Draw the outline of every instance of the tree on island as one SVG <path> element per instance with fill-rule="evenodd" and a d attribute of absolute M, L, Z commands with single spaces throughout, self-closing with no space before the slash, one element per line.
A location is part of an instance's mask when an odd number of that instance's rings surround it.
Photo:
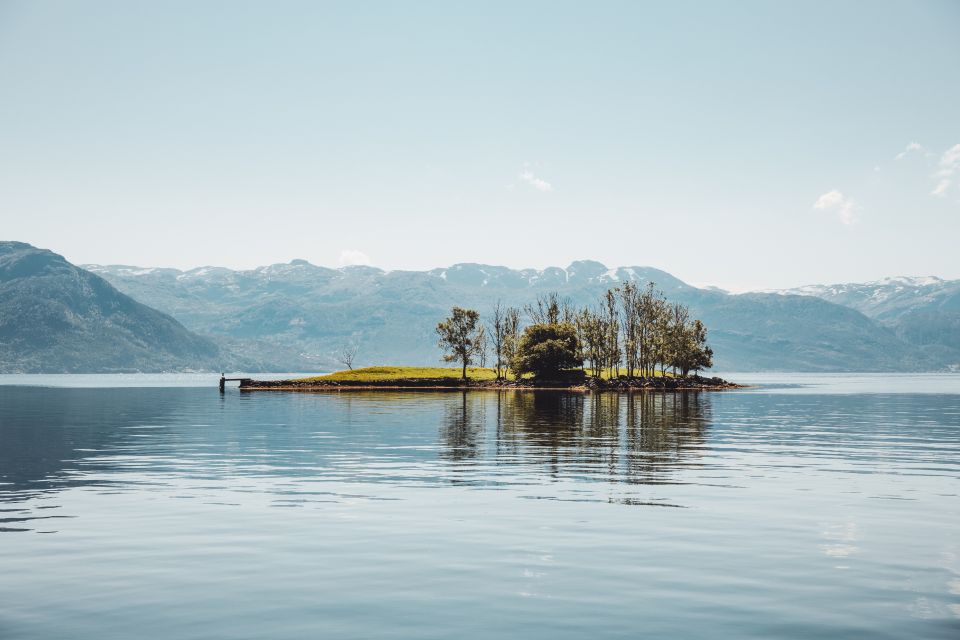
<path fill-rule="evenodd" d="M 462 376 L 465 381 L 467 366 L 478 361 L 485 368 L 488 349 L 492 349 L 497 380 L 505 380 L 508 370 L 516 380 L 527 373 L 542 379 L 556 376 L 577 368 L 586 373 L 585 363 L 594 377 L 620 378 L 622 370 L 628 379 L 667 375 L 668 368 L 682 377 L 712 366 L 713 353 L 706 341 L 706 329 L 702 322 L 692 317 L 688 306 L 680 303 L 671 304 L 652 282 L 643 287 L 629 281 L 607 291 L 594 307 L 575 308 L 555 292 L 539 296 L 535 302 L 524 307 L 528 326 L 521 331 L 521 311 L 515 307 L 504 307 L 498 300 L 489 327 L 481 325 L 476 311 L 454 307 L 452 316 L 437 326 L 441 347 L 447 352 L 443 359 L 462 363 Z"/>
<path fill-rule="evenodd" d="M 535 378 L 546 379 L 558 377 L 566 370 L 582 367 L 583 360 L 576 328 L 573 324 L 566 322 L 555 322 L 530 325 L 523 331 L 511 367 L 516 375 L 533 374 Z"/>
<path fill-rule="evenodd" d="M 576 324 L 582 351 L 582 359 L 589 362 L 592 375 L 599 378 L 608 365 L 609 332 L 606 318 L 602 313 L 594 311 L 588 308 L 583 308 L 577 318 Z"/>
<path fill-rule="evenodd" d="M 516 350 L 520 335 L 520 310 L 515 307 L 504 307 L 499 299 L 493 308 L 493 318 L 487 333 L 490 337 L 496 377 L 497 381 L 505 378 Z"/>
<path fill-rule="evenodd" d="M 493 311 L 493 318 L 490 333 L 494 359 L 494 365 L 496 378 L 499 382 L 503 376 L 503 368 L 505 361 L 505 345 L 507 337 L 507 327 L 505 311 L 500 300 L 498 300 L 495 305 Z"/>
<path fill-rule="evenodd" d="M 619 377 L 620 373 L 620 365 L 623 353 L 620 347 L 620 329 L 619 314 L 617 306 L 617 295 L 620 289 L 612 289 L 607 291 L 602 302 L 605 306 L 606 317 L 604 325 L 607 330 L 607 341 L 604 349 L 606 362 L 612 376 Z"/>
<path fill-rule="evenodd" d="M 695 320 L 691 323 L 684 324 L 680 332 L 677 342 L 679 348 L 671 364 L 675 370 L 679 369 L 684 378 L 692 371 L 696 372 L 702 369 L 707 369 L 713 366 L 712 360 L 713 352 L 706 342 L 706 328 L 700 320 Z"/>
<path fill-rule="evenodd" d="M 479 355 L 485 344 L 481 345 L 482 338 L 479 331 L 479 313 L 475 310 L 453 307 L 450 317 L 437 325 L 436 330 L 439 336 L 439 345 L 445 352 L 443 359 L 447 362 L 453 362 L 458 361 L 462 363 L 462 379 L 466 381 L 466 370 L 475 355 Z"/>
<path fill-rule="evenodd" d="M 475 340 L 477 360 L 481 368 L 486 368 L 487 364 L 486 364 L 489 347 L 489 341 L 486 329 L 483 324 L 479 324 L 477 331 L 477 335 Z"/>
<path fill-rule="evenodd" d="M 352 370 L 355 357 L 358 350 L 357 344 L 351 343 L 343 347 L 337 356 L 336 360 L 348 368 L 347 369 Z"/>

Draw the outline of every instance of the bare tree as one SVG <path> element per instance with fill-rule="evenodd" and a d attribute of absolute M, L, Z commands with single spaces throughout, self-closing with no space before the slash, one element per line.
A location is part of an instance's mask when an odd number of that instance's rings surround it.
<path fill-rule="evenodd" d="M 559 315 L 559 295 L 555 292 L 551 292 L 545 295 L 539 295 L 534 303 L 525 305 L 524 310 L 532 324 L 549 324 L 555 322 Z"/>
<path fill-rule="evenodd" d="M 499 380 L 503 377 L 503 371 L 506 360 L 506 355 L 505 350 L 507 334 L 506 314 L 504 309 L 500 300 L 498 300 L 493 311 L 493 320 L 491 328 L 491 333 L 493 352 L 495 359 L 496 378 Z"/>
<path fill-rule="evenodd" d="M 476 344 L 476 355 L 478 359 L 478 362 L 482 368 L 486 368 L 486 364 L 489 347 L 489 342 L 485 326 L 481 324 L 477 329 Z"/>
<path fill-rule="evenodd" d="M 604 359 L 606 363 L 611 369 L 611 376 L 619 377 L 619 368 L 621 357 L 619 341 L 619 322 L 616 296 L 619 289 L 612 289 L 607 292 L 604 299 L 606 316 L 607 340 L 606 353 Z"/>
<path fill-rule="evenodd" d="M 655 362 L 660 364 L 660 376 L 664 376 L 666 372 L 667 362 L 670 356 L 670 330 L 671 316 L 669 304 L 665 298 L 661 297 L 658 300 L 657 311 L 654 324 L 654 334 L 655 338 L 654 343 Z"/>
<path fill-rule="evenodd" d="M 505 366 L 513 372 L 516 378 L 516 371 L 514 368 L 514 362 L 520 337 L 520 321 L 521 313 L 519 309 L 515 307 L 508 307 L 503 311 L 504 333 L 504 341 L 503 346 Z"/>
<path fill-rule="evenodd" d="M 524 309 L 532 324 L 556 324 L 560 322 L 566 322 L 573 323 L 575 319 L 575 311 L 569 299 L 560 297 L 557 292 L 551 292 L 545 295 L 538 296 L 535 303 L 526 305 Z"/>
<path fill-rule="evenodd" d="M 342 364 L 350 370 L 353 370 L 353 365 L 358 349 L 357 345 L 354 343 L 349 343 L 343 347 L 337 356 L 337 361 Z"/>

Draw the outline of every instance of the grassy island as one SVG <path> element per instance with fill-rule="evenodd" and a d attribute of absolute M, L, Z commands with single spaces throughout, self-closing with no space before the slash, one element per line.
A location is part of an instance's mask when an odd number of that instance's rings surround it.
<path fill-rule="evenodd" d="M 740 386 L 718 378 L 695 376 L 682 377 L 658 372 L 650 376 L 615 376 L 612 371 L 596 377 L 582 370 L 564 371 L 549 378 L 538 378 L 531 375 L 522 376 L 518 379 L 504 377 L 498 378 L 494 368 L 468 367 L 465 380 L 460 367 L 370 367 L 341 371 L 327 375 L 287 380 L 269 381 L 243 380 L 240 388 L 244 390 L 281 390 L 306 391 L 366 390 L 375 389 L 404 390 L 442 389 L 455 390 L 490 389 L 557 389 L 586 391 L 619 390 L 702 390 L 736 388 Z"/>
<path fill-rule="evenodd" d="M 446 362 L 459 363 L 460 367 L 371 367 L 352 369 L 358 348 L 355 343 L 344 346 L 338 359 L 348 369 L 327 375 L 293 380 L 271 381 L 242 380 L 241 389 L 305 390 L 380 389 L 493 389 L 670 390 L 721 389 L 739 386 L 717 378 L 702 377 L 696 372 L 712 367 L 713 350 L 706 344 L 707 329 L 684 304 L 670 303 L 650 282 L 644 289 L 632 282 L 624 282 L 622 286 L 609 291 L 594 307 L 578 307 L 554 293 L 541 297 L 521 310 L 495 303 L 489 323 L 482 322 L 479 311 L 454 306 L 449 317 L 437 324 L 438 345 Z M 486 368 L 488 357 L 495 366 Z"/>
<path fill-rule="evenodd" d="M 301 381 L 320 382 L 359 383 L 364 384 L 390 382 L 401 380 L 450 380 L 461 381 L 461 369 L 446 367 L 421 367 L 380 366 L 346 370 L 326 375 L 301 379 Z M 477 381 L 491 381 L 496 379 L 496 373 L 492 368 L 476 367 L 468 367 L 466 372 L 468 380 Z"/>

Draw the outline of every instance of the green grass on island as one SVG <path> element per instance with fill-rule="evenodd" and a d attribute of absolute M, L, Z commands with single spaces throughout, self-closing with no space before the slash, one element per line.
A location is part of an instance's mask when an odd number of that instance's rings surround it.
<path fill-rule="evenodd" d="M 460 367 L 420 367 L 398 366 L 375 366 L 341 371 L 321 376 L 301 378 L 297 382 L 355 382 L 359 383 L 370 382 L 385 382 L 396 380 L 460 379 L 462 371 Z M 467 379 L 474 381 L 493 381 L 497 378 L 494 368 L 467 367 Z M 611 372 L 607 370 L 601 377 L 608 380 L 611 376 Z M 660 377 L 660 372 L 656 371 L 653 377 Z M 621 375 L 626 375 L 625 369 L 621 369 Z M 671 373 L 667 372 L 667 377 L 672 377 Z M 507 379 L 515 379 L 510 374 Z"/>
<path fill-rule="evenodd" d="M 338 382 L 381 382 L 393 380 L 431 379 L 447 378 L 460 379 L 462 372 L 461 367 L 433 367 L 375 366 L 341 371 L 326 375 L 304 378 L 297 381 Z M 497 376 L 493 368 L 467 367 L 467 377 L 471 380 L 495 380 Z"/>

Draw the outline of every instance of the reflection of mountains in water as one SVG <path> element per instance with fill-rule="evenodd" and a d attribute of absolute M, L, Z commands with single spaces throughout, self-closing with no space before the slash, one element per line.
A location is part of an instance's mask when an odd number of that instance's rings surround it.
<path fill-rule="evenodd" d="M 711 395 L 698 393 L 576 394 L 560 392 L 502 392 L 495 394 L 462 393 L 446 401 L 444 421 L 440 428 L 441 458 L 453 462 L 467 462 L 490 458 L 498 464 L 537 465 L 552 475 L 603 476 L 604 480 L 645 484 L 669 482 L 669 474 L 674 466 L 694 462 L 702 448 L 711 419 Z"/>

